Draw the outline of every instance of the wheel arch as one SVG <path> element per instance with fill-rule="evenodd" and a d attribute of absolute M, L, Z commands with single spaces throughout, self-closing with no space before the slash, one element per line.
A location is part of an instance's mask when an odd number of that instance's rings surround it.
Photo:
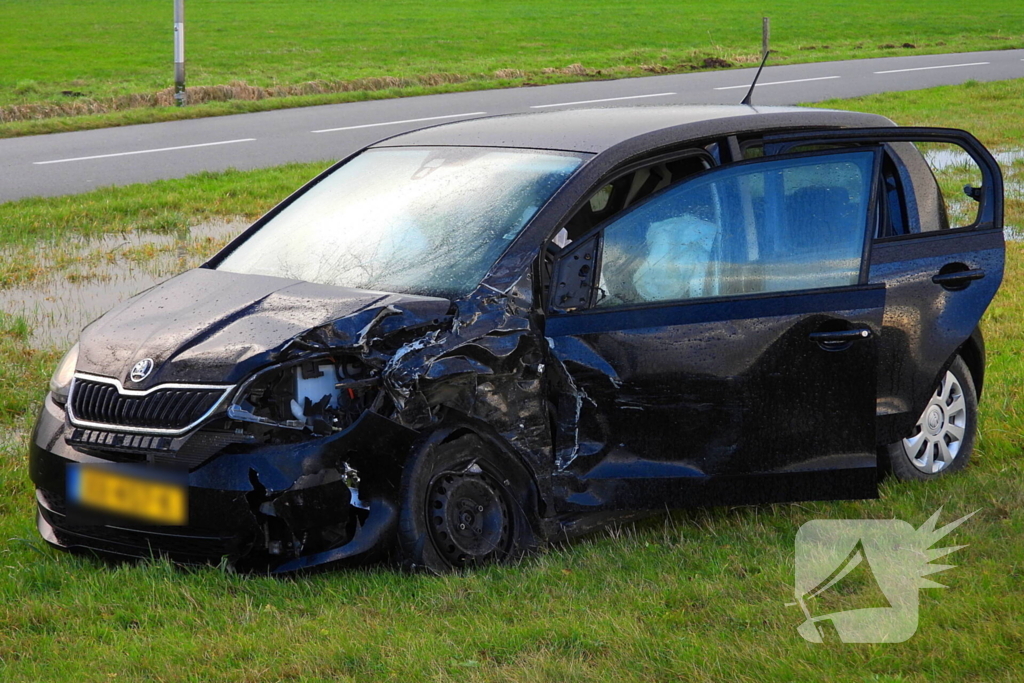
<path fill-rule="evenodd" d="M 520 520 L 522 525 L 516 527 L 510 558 L 514 561 L 536 547 L 542 531 L 539 515 L 537 483 L 532 470 L 501 436 L 485 426 L 459 422 L 443 422 L 422 439 L 406 460 L 402 473 L 398 496 L 399 502 L 397 540 L 398 559 L 407 569 L 443 572 L 458 568 L 444 557 L 436 545 L 427 522 L 429 515 L 423 514 L 435 467 L 440 463 L 444 467 L 469 460 L 479 462 L 484 471 L 490 470 L 492 481 L 501 484 L 510 498 L 505 500 L 516 508 L 512 514 Z M 476 443 L 466 444 L 466 450 L 450 450 L 447 446 L 468 437 Z M 480 452 L 480 458 L 473 457 Z"/>
<path fill-rule="evenodd" d="M 466 436 L 476 437 L 486 446 L 517 468 L 521 469 L 530 489 L 526 492 L 530 505 L 528 512 L 532 523 L 538 525 L 545 509 L 550 507 L 549 491 L 542 486 L 542 481 L 536 468 L 501 435 L 489 425 L 468 419 L 449 419 L 432 431 L 408 457 L 405 464 L 414 459 L 425 457 L 428 451 Z"/>
<path fill-rule="evenodd" d="M 923 398 L 919 406 L 912 406 L 905 414 L 910 420 L 905 428 L 898 429 L 893 426 L 885 437 L 879 442 L 880 446 L 885 447 L 909 434 L 917 418 L 926 407 L 930 397 L 958 356 L 963 360 L 970 374 L 977 398 L 980 403 L 984 381 L 986 358 L 984 339 L 980 326 L 976 326 L 969 337 L 950 355 L 938 370 L 931 382 L 928 395 Z"/>
<path fill-rule="evenodd" d="M 977 326 L 967 340 L 957 349 L 957 354 L 961 356 L 970 371 L 978 399 L 982 398 L 986 362 L 985 347 L 981 326 Z"/>

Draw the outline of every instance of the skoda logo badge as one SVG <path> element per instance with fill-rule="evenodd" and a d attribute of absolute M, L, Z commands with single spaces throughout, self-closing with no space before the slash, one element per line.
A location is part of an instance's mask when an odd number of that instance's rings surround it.
<path fill-rule="evenodd" d="M 136 363 L 133 367 L 130 373 L 130 379 L 135 382 L 140 382 L 147 378 L 151 372 L 154 366 L 154 361 L 150 358 L 145 358 Z"/>

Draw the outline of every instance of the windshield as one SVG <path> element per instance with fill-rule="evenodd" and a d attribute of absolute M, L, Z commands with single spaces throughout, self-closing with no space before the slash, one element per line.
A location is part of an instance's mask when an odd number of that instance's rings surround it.
<path fill-rule="evenodd" d="M 423 148 L 374 148 L 359 155 L 316 184 L 229 253 L 217 266 L 218 270 L 289 278 L 331 285 L 453 298 L 470 292 L 539 208 L 582 162 L 582 155 L 559 152 L 463 147 Z"/>

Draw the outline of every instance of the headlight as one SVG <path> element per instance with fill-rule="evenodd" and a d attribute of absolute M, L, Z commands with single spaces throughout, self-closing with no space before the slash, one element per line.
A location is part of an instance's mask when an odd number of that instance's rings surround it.
<path fill-rule="evenodd" d="M 379 392 L 380 378 L 357 357 L 341 356 L 329 357 L 321 355 L 291 361 L 258 371 L 240 386 L 227 409 L 227 417 L 232 420 L 297 430 L 310 429 L 314 435 L 324 435 L 343 430 L 357 420 L 361 414 L 371 407 Z"/>
<path fill-rule="evenodd" d="M 69 390 L 74 374 L 79 354 L 79 345 L 77 342 L 65 355 L 58 365 L 50 380 L 49 387 L 51 393 L 54 401 L 61 404 L 65 403 L 67 399 Z"/>

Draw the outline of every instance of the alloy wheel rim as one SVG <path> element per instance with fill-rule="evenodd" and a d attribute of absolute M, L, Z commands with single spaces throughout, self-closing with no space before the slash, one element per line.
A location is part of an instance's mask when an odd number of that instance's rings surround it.
<path fill-rule="evenodd" d="M 920 471 L 927 474 L 936 474 L 948 468 L 960 453 L 966 432 L 968 418 L 966 401 L 962 386 L 952 371 L 948 371 L 920 417 L 911 436 L 902 440 L 904 451 L 911 463 Z"/>

